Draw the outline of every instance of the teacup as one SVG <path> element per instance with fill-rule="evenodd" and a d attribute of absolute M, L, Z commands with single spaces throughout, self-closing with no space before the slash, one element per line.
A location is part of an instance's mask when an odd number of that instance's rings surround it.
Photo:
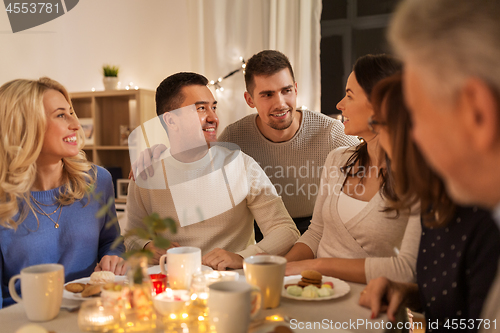
<path fill-rule="evenodd" d="M 64 267 L 59 264 L 42 264 L 23 268 L 19 274 L 12 277 L 9 282 L 9 291 L 13 299 L 19 303 L 23 303 L 27 316 L 30 321 L 46 321 L 51 320 L 58 315 L 62 301 L 64 285 Z M 21 287 L 22 299 L 17 293 L 15 287 L 15 283 L 17 279 L 21 279 Z"/>
<path fill-rule="evenodd" d="M 194 247 L 176 247 L 168 249 L 166 254 L 161 256 L 159 264 L 162 273 L 168 276 L 168 283 L 171 289 L 189 289 L 191 283 L 191 279 L 193 274 L 201 271 L 201 249 Z M 165 260 L 167 265 L 167 270 L 165 270 Z"/>
<path fill-rule="evenodd" d="M 209 285 L 209 291 L 208 306 L 209 310 L 210 324 L 215 327 L 217 333 L 247 333 L 251 319 L 255 318 L 260 311 L 261 305 L 261 294 L 259 289 L 243 281 L 220 281 Z"/>
<path fill-rule="evenodd" d="M 287 260 L 283 257 L 271 255 L 259 255 L 246 258 L 243 263 L 244 271 L 247 282 L 260 288 L 263 296 L 263 303 L 262 307 L 265 309 L 275 308 L 279 306 L 281 297 Z"/>

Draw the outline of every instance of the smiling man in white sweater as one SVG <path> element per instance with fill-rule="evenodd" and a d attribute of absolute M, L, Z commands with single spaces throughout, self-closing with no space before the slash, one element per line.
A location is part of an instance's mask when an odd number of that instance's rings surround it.
<path fill-rule="evenodd" d="M 157 89 L 156 98 L 158 118 L 153 121 L 159 121 L 168 134 L 170 146 L 152 166 L 155 170 L 154 175 L 146 179 L 138 176 L 130 185 L 127 201 L 128 222 L 125 231 L 141 225 L 144 217 L 156 211 L 162 218 L 171 217 L 176 221 L 178 229 L 176 235 L 166 232 L 164 236 L 178 245 L 199 247 L 202 251 L 204 264 L 216 269 L 242 268 L 243 258 L 262 252 L 279 255 L 287 252 L 298 238 L 299 233 L 274 187 L 258 164 L 250 157 L 237 149 L 215 143 L 218 123 L 215 100 L 207 85 L 207 78 L 195 73 L 177 73 L 164 80 Z M 166 252 L 155 247 L 152 241 L 130 236 L 124 240 L 128 249 L 145 248 L 155 252 L 155 261 Z M 256 244 L 253 237 L 253 222 L 254 218 L 264 232 L 264 239 Z M 147 140 L 153 136 L 146 131 Z"/>

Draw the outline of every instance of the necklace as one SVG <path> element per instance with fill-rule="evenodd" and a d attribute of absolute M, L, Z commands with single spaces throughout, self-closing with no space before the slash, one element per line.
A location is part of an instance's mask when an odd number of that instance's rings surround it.
<path fill-rule="evenodd" d="M 59 228 L 59 223 L 58 223 L 60 219 L 62 211 L 62 205 L 60 202 L 59 205 L 53 212 L 49 214 L 44 211 L 43 210 L 40 206 L 41 203 L 37 202 L 37 200 L 32 197 L 32 200 L 38 208 L 37 210 L 35 207 L 33 207 L 36 212 L 41 214 L 45 216 L 51 220 L 53 222 L 56 229 Z M 57 210 L 61 209 L 58 216 L 57 221 L 54 221 L 51 217 L 50 215 L 52 215 L 58 211 Z M 41 205 L 48 206 L 52 206 L 43 204 Z"/>

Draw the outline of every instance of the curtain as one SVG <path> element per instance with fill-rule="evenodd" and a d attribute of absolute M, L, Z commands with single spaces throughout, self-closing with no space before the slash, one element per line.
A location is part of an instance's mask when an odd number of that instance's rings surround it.
<path fill-rule="evenodd" d="M 320 111 L 320 40 L 321 36 L 320 21 L 322 5 L 320 0 L 187 0 L 189 22 L 187 22 L 191 58 L 193 71 L 203 74 L 210 80 L 215 80 L 241 67 L 240 57 L 248 58 L 264 49 L 276 49 L 287 55 L 292 65 L 298 86 L 297 107 L 304 106 L 315 111 Z M 213 91 L 219 103 L 218 110 L 220 122 L 219 133 L 228 125 L 255 111 L 247 106 L 243 96 L 245 89 L 243 74 L 241 71 L 219 83 L 224 91 Z"/>

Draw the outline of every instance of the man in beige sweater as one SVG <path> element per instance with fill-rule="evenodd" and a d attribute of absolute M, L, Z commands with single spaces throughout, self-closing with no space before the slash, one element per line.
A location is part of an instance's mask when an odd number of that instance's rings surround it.
<path fill-rule="evenodd" d="M 298 238 L 299 234 L 274 187 L 258 164 L 249 156 L 236 149 L 215 143 L 218 120 L 216 113 L 216 101 L 207 86 L 207 78 L 195 73 L 177 73 L 164 80 L 157 89 L 156 98 L 158 119 L 168 134 L 171 148 L 164 152 L 160 161 L 153 163 L 154 175 L 146 179 L 137 176 L 137 181 L 130 184 L 127 202 L 128 221 L 125 230 L 140 226 L 144 217 L 154 212 L 163 217 L 172 217 L 176 222 L 178 229 L 176 234 L 167 233 L 163 235 L 173 241 L 174 245 L 199 247 L 202 251 L 204 264 L 216 269 L 242 268 L 243 258 L 262 252 L 273 254 L 285 254 Z M 146 248 L 155 252 L 155 261 L 166 252 L 155 247 L 153 242 L 129 235 L 125 240 L 128 249 Z M 252 231 L 254 218 L 264 232 L 264 239 L 255 245 Z M 149 139 L 152 133 L 146 133 Z"/>
<path fill-rule="evenodd" d="M 338 147 L 355 145 L 359 143 L 356 137 L 345 135 L 343 123 L 317 112 L 296 109 L 297 87 L 292 67 L 287 57 L 279 51 L 264 50 L 250 58 L 246 64 L 245 73 L 246 92 L 243 94 L 248 105 L 257 110 L 257 114 L 252 114 L 228 126 L 219 136 L 219 142 L 229 142 L 237 144 L 243 152 L 254 158 L 264 170 L 282 197 L 285 205 L 301 233 L 305 232 L 309 226 L 319 188 L 321 172 L 328 153 Z"/>

